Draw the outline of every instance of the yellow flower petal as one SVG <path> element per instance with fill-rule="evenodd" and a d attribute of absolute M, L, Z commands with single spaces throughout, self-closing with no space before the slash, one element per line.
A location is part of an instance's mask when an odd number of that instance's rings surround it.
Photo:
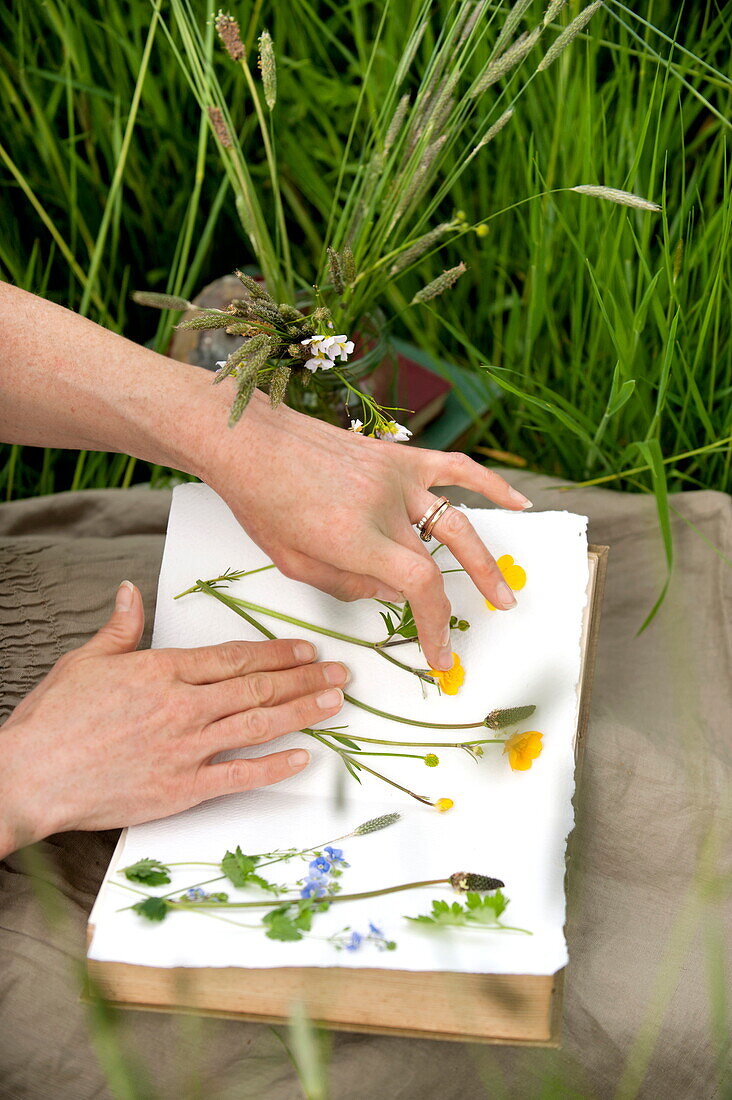
<path fill-rule="evenodd" d="M 514 591 L 519 591 L 525 586 L 527 578 L 525 570 L 519 565 L 515 563 L 514 559 L 510 554 L 500 556 L 497 560 L 497 564 L 507 585 Z M 485 599 L 486 607 L 490 610 L 496 610 L 495 606 L 487 599 Z"/>
<path fill-rule="evenodd" d="M 504 748 L 504 754 L 508 754 L 511 770 L 530 770 L 534 759 L 538 758 L 542 750 L 542 734 L 537 731 L 527 731 L 514 734 L 506 741 Z"/>
<path fill-rule="evenodd" d="M 440 670 L 430 669 L 431 673 L 440 686 L 443 693 L 449 695 L 456 695 L 463 683 L 465 678 L 465 671 L 462 665 L 458 654 L 453 651 L 453 664 L 449 670 Z"/>
<path fill-rule="evenodd" d="M 526 585 L 526 572 L 521 566 L 514 564 L 502 572 L 506 582 L 513 591 L 521 590 Z"/>
<path fill-rule="evenodd" d="M 442 797 L 437 800 L 434 805 L 438 812 L 447 812 L 455 805 L 452 799 L 446 797 Z"/>

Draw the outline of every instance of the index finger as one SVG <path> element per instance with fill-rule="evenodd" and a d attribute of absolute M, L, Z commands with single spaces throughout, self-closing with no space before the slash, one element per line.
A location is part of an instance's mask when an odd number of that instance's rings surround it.
<path fill-rule="evenodd" d="M 454 484 L 479 493 L 500 506 L 514 511 L 529 509 L 532 505 L 531 501 L 508 483 L 505 479 L 495 472 L 480 465 L 463 452 L 445 452 L 431 451 L 424 454 L 428 461 L 428 486 Z"/>
<path fill-rule="evenodd" d="M 409 601 L 425 657 L 432 668 L 448 670 L 452 666 L 452 653 L 450 647 L 450 625 L 451 607 L 445 592 L 441 571 L 431 556 L 409 548 L 384 537 L 369 554 L 370 568 L 377 577 L 401 591 Z"/>
<path fill-rule="evenodd" d="M 237 640 L 219 644 L 186 649 L 172 649 L 165 651 L 171 658 L 175 673 L 185 682 L 198 685 L 215 683 L 237 677 L 250 672 L 284 670 L 312 662 L 316 656 L 316 647 L 311 643 L 301 639 L 276 639 L 278 640 L 255 641 Z"/>

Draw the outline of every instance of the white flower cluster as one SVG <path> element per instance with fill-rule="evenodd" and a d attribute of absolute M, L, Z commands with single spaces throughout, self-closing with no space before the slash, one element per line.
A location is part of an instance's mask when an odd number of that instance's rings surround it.
<path fill-rule="evenodd" d="M 375 433 L 378 438 L 385 440 L 390 440 L 395 442 L 406 441 L 411 437 L 412 433 L 409 429 L 393 420 L 386 423 L 379 429 L 377 429 Z"/>
<path fill-rule="evenodd" d="M 381 428 L 377 428 L 374 434 L 380 439 L 394 441 L 394 442 L 407 441 L 411 437 L 412 433 L 409 429 L 395 421 L 391 421 L 385 423 Z M 357 419 L 350 422 L 349 430 L 356 433 L 363 433 L 363 424 L 361 420 Z"/>
<path fill-rule="evenodd" d="M 312 356 L 304 364 L 305 368 L 313 372 L 332 368 L 336 359 L 346 362 L 354 350 L 354 343 L 344 334 L 331 336 L 319 335 L 309 337 L 301 341 L 302 346 L 308 346 Z"/>

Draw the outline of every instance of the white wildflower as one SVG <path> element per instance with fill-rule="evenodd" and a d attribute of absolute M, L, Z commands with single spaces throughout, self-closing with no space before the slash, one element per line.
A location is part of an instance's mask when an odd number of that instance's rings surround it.
<path fill-rule="evenodd" d="M 319 370 L 325 370 L 332 369 L 333 365 L 333 360 L 327 356 L 313 356 L 304 363 L 305 368 L 313 373 Z"/>
<path fill-rule="evenodd" d="M 331 353 L 330 348 L 336 338 L 319 334 L 306 338 L 301 341 L 302 346 L 310 346 L 310 350 L 317 356 L 327 356 L 334 357 L 335 352 Z"/>
<path fill-rule="evenodd" d="M 361 433 L 363 430 L 363 423 L 360 419 L 350 420 L 350 425 L 348 430 L 357 433 Z"/>
<path fill-rule="evenodd" d="M 339 356 L 342 362 L 347 361 L 349 355 L 353 353 L 355 345 L 345 334 L 341 334 L 329 338 L 331 342 L 326 352 L 334 359 Z"/>
<path fill-rule="evenodd" d="M 377 428 L 375 434 L 379 438 L 396 442 L 409 440 L 412 434 L 410 430 L 395 421 L 385 422 L 380 428 Z"/>

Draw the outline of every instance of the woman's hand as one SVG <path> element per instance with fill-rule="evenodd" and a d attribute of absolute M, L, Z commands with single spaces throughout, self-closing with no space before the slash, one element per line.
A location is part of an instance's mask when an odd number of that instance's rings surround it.
<path fill-rule="evenodd" d="M 342 664 L 315 662 L 315 648 L 305 640 L 235 642 L 201 648 L 135 651 L 144 627 L 144 615 L 140 593 L 127 581 L 117 592 L 115 610 L 108 622 L 88 643 L 62 657 L 42 682 L 23 700 L 0 730 L 0 856 L 57 831 L 117 828 L 172 814 L 211 798 L 275 783 L 299 772 L 310 760 L 304 749 L 275 752 L 255 758 L 212 762 L 221 751 L 267 744 L 277 737 L 334 716 L 341 708 L 348 671 Z"/>
<path fill-rule="evenodd" d="M 239 427 L 220 431 L 206 461 L 202 476 L 225 499 L 245 529 L 285 575 L 310 584 L 344 600 L 376 596 L 388 600 L 409 599 L 426 659 L 433 668 L 451 668 L 450 610 L 439 566 L 413 527 L 437 497 L 429 491 L 433 485 L 456 484 L 478 492 L 503 507 L 520 512 L 531 503 L 499 477 L 462 454 L 430 451 L 366 437 L 324 423 L 281 406 L 273 411 L 263 394 L 256 394 Z M 451 507 L 436 523 L 433 534 L 448 546 L 482 593 L 496 608 L 507 610 L 517 602 L 491 555 L 463 512 Z M 246 454 L 248 477 L 239 476 Z"/>
<path fill-rule="evenodd" d="M 245 529 L 285 574 L 345 599 L 375 596 L 410 599 L 426 659 L 433 668 L 450 668 L 449 609 L 440 570 L 412 527 L 435 499 L 430 490 L 433 485 L 456 484 L 478 492 L 506 509 L 521 510 L 530 503 L 498 476 L 461 454 L 434 452 L 368 438 L 328 425 L 281 406 L 273 411 L 263 393 L 257 391 L 237 428 L 227 429 L 232 384 L 213 387 L 209 372 L 155 354 L 51 303 L 0 282 L 0 439 L 23 444 L 118 451 L 200 476 L 225 499 Z M 509 609 L 516 601 L 491 556 L 463 513 L 449 508 L 434 527 L 436 537 L 447 544 L 481 592 L 496 608 Z M 54 332 L 53 348 L 49 352 L 47 332 Z"/>

